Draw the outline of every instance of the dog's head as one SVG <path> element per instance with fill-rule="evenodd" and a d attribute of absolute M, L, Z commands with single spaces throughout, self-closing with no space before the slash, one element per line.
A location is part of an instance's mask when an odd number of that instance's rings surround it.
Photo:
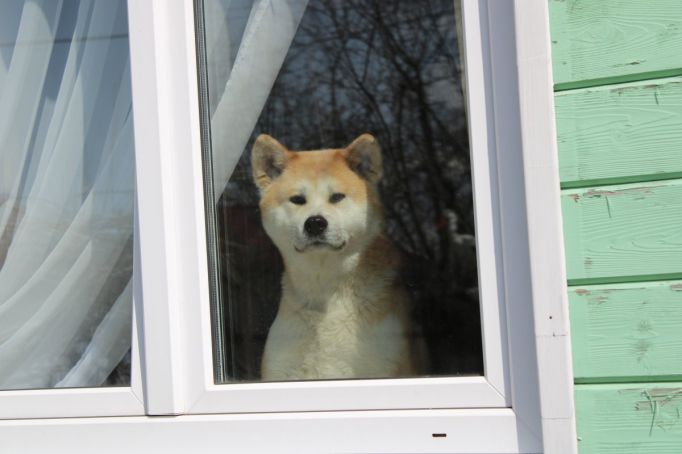
<path fill-rule="evenodd" d="M 381 231 L 383 218 L 377 188 L 382 172 L 382 163 L 380 147 L 374 137 L 363 133 L 346 148 L 311 151 L 290 151 L 269 135 L 260 135 L 254 143 L 252 154 L 253 179 L 260 192 L 260 208 L 264 228 L 284 256 L 291 254 L 336 254 L 340 256 L 363 250 Z"/>

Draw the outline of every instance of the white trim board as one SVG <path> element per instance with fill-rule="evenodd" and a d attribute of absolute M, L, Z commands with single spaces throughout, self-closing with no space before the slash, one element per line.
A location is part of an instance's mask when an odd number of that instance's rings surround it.
<path fill-rule="evenodd" d="M 523 449 L 533 437 L 522 425 L 517 425 L 517 419 L 510 409 L 481 410 L 376 411 L 241 415 L 209 415 L 162 417 L 63 419 L 40 422 L 28 420 L 0 423 L 0 435 L 3 451 L 27 454 L 51 452 L 95 452 L 99 454 L 144 453 L 185 454 L 191 452 L 206 454 L 231 452 L 248 453 L 372 453 L 376 452 L 409 453 L 423 452 L 436 453 L 531 453 L 540 451 Z M 496 427 L 495 433 L 482 434 L 480 429 L 483 425 Z M 33 436 L 38 429 L 42 437 Z"/>
<path fill-rule="evenodd" d="M 553 453 L 577 453 L 570 331 L 568 311 L 568 298 L 560 198 L 560 187 L 554 104 L 548 5 L 546 1 L 515 0 L 514 9 L 516 52 L 525 191 L 525 200 L 528 224 L 531 283 L 539 380 L 542 424 L 545 451 Z"/>

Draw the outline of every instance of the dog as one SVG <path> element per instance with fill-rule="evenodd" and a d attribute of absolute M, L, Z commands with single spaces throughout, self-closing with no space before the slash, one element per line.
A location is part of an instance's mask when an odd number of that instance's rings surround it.
<path fill-rule="evenodd" d="M 282 294 L 276 317 L 268 333 L 261 365 L 261 376 L 264 381 L 404 377 L 417 375 L 424 356 L 423 342 L 410 320 L 409 299 L 399 277 L 400 257 L 396 248 L 383 232 L 384 216 L 377 186 L 383 173 L 381 147 L 371 134 L 363 134 L 345 148 L 310 151 L 290 151 L 271 136 L 263 134 L 256 139 L 251 153 L 252 175 L 260 194 L 259 205 L 263 227 L 283 257 Z"/>

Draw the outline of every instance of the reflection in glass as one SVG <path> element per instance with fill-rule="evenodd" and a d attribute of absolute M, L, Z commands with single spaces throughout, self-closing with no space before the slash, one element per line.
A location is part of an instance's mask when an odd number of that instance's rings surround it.
<path fill-rule="evenodd" d="M 130 77 L 126 2 L 122 0 L 72 0 L 61 2 L 47 1 L 10 1 L 0 3 L 0 195 L 0 390 L 11 389 L 129 385 L 132 296 L 131 295 L 134 171 Z"/>
<path fill-rule="evenodd" d="M 483 373 L 468 133 L 463 91 L 463 66 L 459 54 L 458 11 L 451 0 L 363 0 L 331 1 L 199 0 L 200 65 L 204 75 L 204 128 L 209 202 L 208 232 L 213 253 L 214 327 L 217 382 L 428 375 L 478 375 Z M 385 330 L 376 350 L 387 354 L 392 349 L 412 353 L 420 364 L 412 368 L 377 369 L 380 357 L 361 353 L 371 349 L 370 322 L 357 325 L 347 311 L 346 320 L 331 327 L 321 322 L 340 307 L 318 287 L 305 294 L 288 292 L 298 271 L 311 264 L 297 263 L 285 249 L 316 242 L 322 256 L 341 244 L 333 230 L 354 216 L 349 206 L 358 201 L 352 187 L 374 199 L 383 213 L 385 236 L 393 246 L 380 253 L 380 269 L 389 270 L 390 279 L 375 270 L 349 292 L 387 279 L 401 291 L 386 298 L 394 302 L 407 299 L 406 309 L 392 313 L 400 322 Z M 320 152 L 295 155 L 291 150 L 314 150 L 329 149 L 342 166 L 332 172 L 332 164 L 318 163 L 322 170 L 311 176 L 309 170 L 317 164 L 300 165 L 303 161 L 324 160 Z M 287 317 L 320 320 L 306 324 L 280 323 L 289 294 L 296 294 L 301 306 Z M 272 207 L 294 232 L 284 240 L 268 222 Z M 326 333 L 345 328 L 348 332 L 334 342 L 324 341 Z M 365 307 L 349 302 L 361 312 L 376 305 L 376 294 Z M 316 189 L 333 172 L 333 183 L 325 183 L 326 196 Z M 374 169 L 373 146 L 377 144 L 381 165 Z M 359 238 L 356 234 L 339 251 L 344 252 Z M 268 364 L 290 373 L 270 374 Z M 328 270 L 332 260 L 319 260 L 321 270 Z M 346 199 L 332 202 L 337 191 Z M 354 178 L 351 190 L 343 185 Z M 374 180 L 372 170 L 382 175 Z M 399 339 L 411 346 L 406 350 Z"/>

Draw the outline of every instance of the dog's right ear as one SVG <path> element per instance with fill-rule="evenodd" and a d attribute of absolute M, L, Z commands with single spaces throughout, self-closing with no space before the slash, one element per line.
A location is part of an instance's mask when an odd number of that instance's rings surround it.
<path fill-rule="evenodd" d="M 252 176 L 255 184 L 260 190 L 264 190 L 276 178 L 283 172 L 287 162 L 289 153 L 287 149 L 275 139 L 266 134 L 260 134 L 253 145 L 251 158 L 252 168 Z"/>

